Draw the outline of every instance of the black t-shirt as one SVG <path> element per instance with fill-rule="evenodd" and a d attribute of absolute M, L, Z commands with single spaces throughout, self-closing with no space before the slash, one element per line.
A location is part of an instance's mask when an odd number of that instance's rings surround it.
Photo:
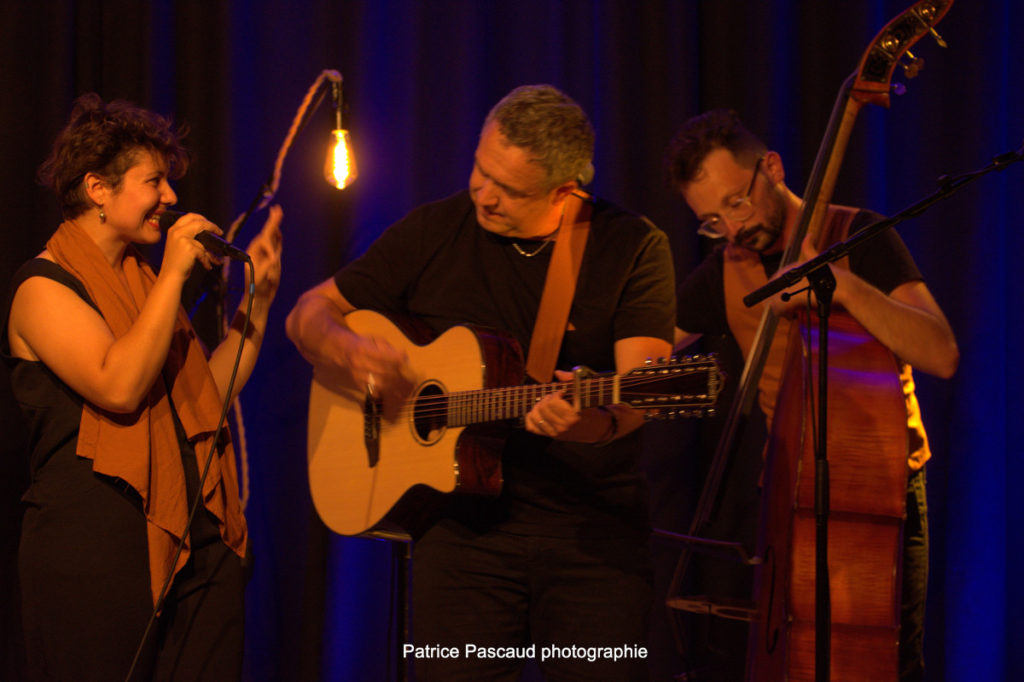
<path fill-rule="evenodd" d="M 454 325 L 471 324 L 503 331 L 527 349 L 553 247 L 527 259 L 512 246 L 515 241 L 484 230 L 477 222 L 469 193 L 465 191 L 419 208 L 385 231 L 366 253 L 334 275 L 340 293 L 355 306 L 419 319 L 438 334 Z M 636 460 L 639 444 L 637 433 L 602 448 L 547 439 L 513 429 L 503 453 L 505 485 L 499 500 L 454 497 L 449 512 L 480 524 L 502 523 L 504 530 L 553 536 L 606 533 L 646 527 L 646 492 Z M 594 206 L 590 233 L 557 366 L 565 370 L 581 364 L 597 371 L 614 371 L 614 342 L 639 335 L 671 340 L 674 323 L 673 271 L 667 237 L 648 221 L 600 200 Z M 521 240 L 517 242 L 528 254 L 538 248 L 538 242 Z"/>
<path fill-rule="evenodd" d="M 723 251 L 726 245 L 722 244 L 704 259 L 680 285 L 677 294 L 678 326 L 689 334 L 730 335 L 726 312 L 723 273 Z M 849 255 L 850 271 L 887 294 L 904 283 L 923 279 L 912 257 L 897 232 L 890 228 L 852 250 Z M 880 220 L 882 215 L 861 209 L 853 219 L 849 231 L 851 235 Z M 778 268 L 783 254 L 779 252 L 771 255 L 760 255 L 766 274 L 770 278 Z"/>

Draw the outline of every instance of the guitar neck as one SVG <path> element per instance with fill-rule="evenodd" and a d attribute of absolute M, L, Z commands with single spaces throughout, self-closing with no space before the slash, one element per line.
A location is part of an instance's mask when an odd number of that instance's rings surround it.
<path fill-rule="evenodd" d="M 566 399 L 577 404 L 580 409 L 619 402 L 620 376 L 615 375 L 585 379 L 578 382 L 565 382 L 507 387 L 449 393 L 447 397 L 447 423 L 451 426 L 466 426 L 472 424 L 521 418 L 527 414 L 534 404 L 544 397 L 561 390 L 566 390 Z"/>

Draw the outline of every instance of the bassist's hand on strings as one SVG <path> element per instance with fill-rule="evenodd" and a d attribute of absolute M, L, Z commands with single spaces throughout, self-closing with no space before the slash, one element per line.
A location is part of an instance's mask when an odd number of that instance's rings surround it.
<path fill-rule="evenodd" d="M 843 308 L 876 339 L 913 367 L 939 377 L 948 378 L 955 372 L 959 361 L 959 353 L 954 336 L 946 318 L 923 281 L 917 279 L 905 282 L 886 294 L 846 268 L 829 265 L 836 281 L 832 300 L 833 306 Z M 779 316 L 790 315 L 806 304 L 806 295 L 802 293 L 783 302 L 780 293 L 768 300 L 773 310 Z M 805 239 L 801 249 L 801 264 L 817 256 L 818 252 Z M 793 291 L 807 286 L 804 279 Z M 811 294 L 811 305 L 816 306 L 816 298 Z"/>
<path fill-rule="evenodd" d="M 808 300 L 808 282 L 805 277 L 792 287 L 768 299 L 768 303 L 775 314 L 781 317 L 791 316 L 797 311 L 805 308 Z M 792 265 L 778 272 L 773 276 L 772 280 L 818 256 L 819 252 L 813 244 L 810 235 L 803 240 L 801 247 L 800 260 Z M 833 293 L 833 304 L 841 305 L 841 290 L 847 289 L 843 283 L 847 277 L 854 277 L 847 269 L 829 266 L 836 280 L 836 288 Z M 817 301 L 812 291 L 810 297 L 810 305 L 817 307 Z"/>

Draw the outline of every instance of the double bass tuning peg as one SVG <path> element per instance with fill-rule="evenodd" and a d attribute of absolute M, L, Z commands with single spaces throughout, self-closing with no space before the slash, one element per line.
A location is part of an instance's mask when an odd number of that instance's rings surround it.
<path fill-rule="evenodd" d="M 907 78 L 915 78 L 924 67 L 925 63 L 923 59 L 915 56 L 910 50 L 906 50 L 906 54 L 910 61 L 907 63 L 900 62 L 901 65 Z"/>
<path fill-rule="evenodd" d="M 908 63 L 900 62 L 901 65 L 907 78 L 915 78 L 925 66 L 924 60 L 916 57 L 909 49 L 905 51 L 909 61 Z M 919 21 L 926 27 L 928 32 L 940 47 L 946 48 L 948 45 L 942 37 L 928 22 L 933 17 L 931 12 L 926 15 L 922 14 L 916 15 Z M 899 89 L 895 89 L 896 94 L 904 94 Z"/>
<path fill-rule="evenodd" d="M 948 47 L 947 43 L 932 25 L 933 21 L 937 21 L 935 18 L 936 15 L 934 6 L 925 6 L 918 11 L 913 13 L 916 17 L 926 29 L 940 47 L 944 48 Z"/>
<path fill-rule="evenodd" d="M 938 45 L 943 48 L 947 48 L 949 46 L 946 42 L 942 37 L 933 27 L 929 27 L 929 32 Z"/>

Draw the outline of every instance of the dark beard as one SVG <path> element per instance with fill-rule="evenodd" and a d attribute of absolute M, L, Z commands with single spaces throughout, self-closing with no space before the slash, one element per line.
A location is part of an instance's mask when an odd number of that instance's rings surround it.
<path fill-rule="evenodd" d="M 772 209 L 767 218 L 766 222 L 745 228 L 738 233 L 733 241 L 735 245 L 758 253 L 762 253 L 772 248 L 777 244 L 782 233 L 785 219 L 785 204 L 776 197 L 772 204 Z"/>
<path fill-rule="evenodd" d="M 745 228 L 738 233 L 734 241 L 734 245 L 756 252 L 763 252 L 775 245 L 781 233 L 781 228 L 777 228 L 773 226 L 761 224 Z"/>

